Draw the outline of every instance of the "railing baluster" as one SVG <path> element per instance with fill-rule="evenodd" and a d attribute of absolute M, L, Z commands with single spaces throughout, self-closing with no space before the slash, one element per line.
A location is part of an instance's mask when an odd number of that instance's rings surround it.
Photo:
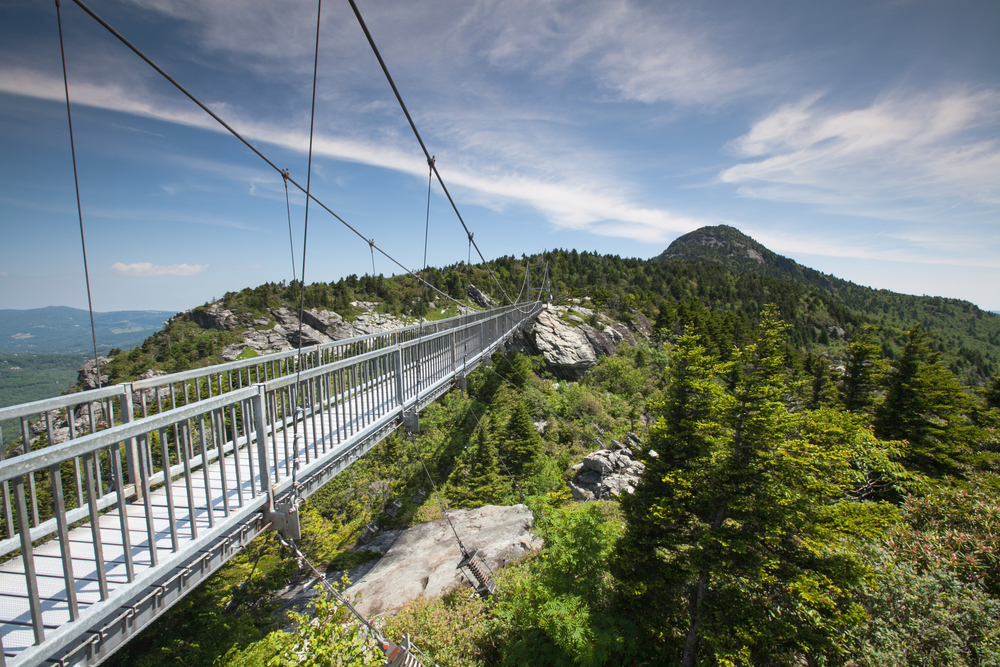
<path fill-rule="evenodd" d="M 143 501 L 146 523 L 148 544 L 149 544 L 151 566 L 156 566 L 158 559 L 156 544 L 156 532 L 150 494 L 150 478 L 153 470 L 151 446 L 151 433 L 141 436 L 140 445 L 140 453 L 141 459 L 139 467 L 142 491 L 141 496 Z"/>
<path fill-rule="evenodd" d="M 177 531 L 177 524 L 176 520 L 172 481 L 170 472 L 169 449 L 167 439 L 167 429 L 163 428 L 159 429 L 160 439 L 160 445 L 164 479 L 164 485 L 168 514 L 168 519 L 171 538 L 172 550 L 176 553 L 179 549 L 179 537 Z M 211 511 L 211 504 L 209 508 Z"/>
<path fill-rule="evenodd" d="M 228 518 L 231 512 L 230 509 L 228 491 L 228 481 L 225 467 L 224 444 L 226 440 L 225 433 L 224 413 L 221 408 L 213 413 L 213 421 L 218 422 L 215 428 L 216 438 L 216 450 L 221 478 L 221 485 L 223 504 L 223 510 L 224 516 Z"/>
<path fill-rule="evenodd" d="M 109 460 L 115 485 L 117 500 L 117 507 L 119 515 L 119 522 L 122 538 L 122 545 L 126 568 L 127 581 L 132 582 L 135 578 L 135 573 L 130 540 L 126 496 L 120 450 L 120 445 L 116 444 L 109 451 Z"/>
<path fill-rule="evenodd" d="M 193 451 L 190 440 L 190 425 L 188 420 L 184 420 L 181 430 L 184 440 L 181 449 L 183 460 L 185 487 L 187 497 L 190 526 L 191 540 L 197 539 L 198 533 L 195 505 L 196 505 L 192 474 L 191 459 Z"/>
<path fill-rule="evenodd" d="M 91 528 L 92 541 L 95 558 L 95 567 L 98 580 L 101 600 L 106 600 L 109 594 L 106 569 L 104 560 L 103 547 L 99 524 L 99 513 L 97 505 L 98 495 L 96 488 L 94 469 L 99 466 L 98 451 L 84 456 L 83 462 Z"/>
<path fill-rule="evenodd" d="M 44 640 L 45 634 L 33 554 L 32 542 L 30 538 L 28 511 L 26 504 L 23 476 L 17 476 L 13 481 L 17 518 L 18 531 L 20 535 L 22 562 L 24 567 L 30 611 L 35 643 L 40 645 Z"/>

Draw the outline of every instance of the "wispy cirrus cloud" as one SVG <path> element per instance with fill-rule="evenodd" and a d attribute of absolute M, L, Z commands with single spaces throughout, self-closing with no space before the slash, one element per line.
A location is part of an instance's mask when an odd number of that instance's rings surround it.
<path fill-rule="evenodd" d="M 206 264 L 202 265 L 179 264 L 169 265 L 155 265 L 149 262 L 129 263 L 116 262 L 111 267 L 114 272 L 128 276 L 139 277 L 182 276 L 190 276 L 198 274 L 206 270 L 210 266 Z"/>
<path fill-rule="evenodd" d="M 535 147 L 539 159 L 532 159 L 528 142 L 519 142 L 514 149 L 496 137 L 500 153 L 514 151 L 518 159 L 514 161 L 488 162 L 485 170 L 472 166 L 473 158 L 450 165 L 445 175 L 449 184 L 467 189 L 468 195 L 480 204 L 500 208 L 513 203 L 527 204 L 538 210 L 557 228 L 590 231 L 599 235 L 628 238 L 647 243 L 657 243 L 712 222 L 642 205 L 629 196 L 628 187 L 616 182 L 596 167 L 573 169 L 566 166 L 556 170 L 552 156 L 544 156 L 545 148 Z M 116 85 L 83 83 L 74 85 L 71 91 L 74 103 L 129 113 L 173 123 L 220 132 L 226 131 L 205 114 L 153 101 L 140 90 Z M 317 133 L 312 147 L 316 155 L 376 166 L 424 178 L 426 165 L 416 149 L 400 147 L 396 142 L 378 143 L 366 138 Z M 282 124 L 227 118 L 247 139 L 268 143 L 304 153 L 309 147 L 309 134 Z M 56 101 L 64 98 L 62 81 L 23 69 L 0 71 L 0 91 Z M 229 177 L 244 177 L 251 185 L 261 181 L 261 171 L 246 168 L 230 171 Z M 198 160 L 194 168 L 218 171 L 221 165 Z M 602 165 L 601 159 L 585 160 L 588 165 Z"/>
<path fill-rule="evenodd" d="M 731 151 L 746 160 L 721 172 L 720 181 L 737 185 L 741 194 L 753 198 L 814 204 L 833 212 L 901 220 L 929 222 L 950 220 L 970 212 L 1000 211 L 1000 141 L 996 140 L 997 122 L 1000 118 L 1000 92 L 993 90 L 967 91 L 960 90 L 942 94 L 887 94 L 867 107 L 845 110 L 824 109 L 818 96 L 809 97 L 798 103 L 784 106 L 754 124 L 750 131 L 730 144 Z"/>

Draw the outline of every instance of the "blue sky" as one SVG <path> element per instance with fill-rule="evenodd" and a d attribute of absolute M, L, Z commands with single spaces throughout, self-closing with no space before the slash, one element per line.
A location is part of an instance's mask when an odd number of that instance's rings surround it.
<path fill-rule="evenodd" d="M 1000 306 L 1000 2 L 658 2 L 506 0 L 359 0 L 359 5 L 452 194 L 487 258 L 564 247 L 646 258 L 658 255 L 675 237 L 704 225 L 730 224 L 798 262 L 858 283 L 909 293 L 961 297 L 993 311 Z M 280 177 L 68 0 L 62 10 L 89 262 L 96 310 L 187 309 L 234 289 L 292 277 L 284 190 Z M 89 5 L 301 182 L 305 182 L 316 4 L 296 1 L 91 0 Z M 86 304 L 53 2 L 0 2 L 0 309 Z M 422 264 L 427 167 L 346 0 L 325 0 L 321 35 L 312 192 L 410 268 Z M 372 271 L 369 249 L 328 214 L 311 207 L 306 280 L 331 280 Z M 460 225 L 435 185 L 431 202 L 429 264 L 440 265 L 466 259 L 468 247 Z M 293 193 L 291 207 L 297 266 L 301 263 L 304 198 Z M 376 257 L 377 272 L 394 272 L 386 260 Z"/>

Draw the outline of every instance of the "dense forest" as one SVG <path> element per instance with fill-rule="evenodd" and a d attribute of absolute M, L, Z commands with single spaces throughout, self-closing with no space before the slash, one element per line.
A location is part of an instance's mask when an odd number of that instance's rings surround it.
<path fill-rule="evenodd" d="M 742 342 L 722 353 L 695 321 L 604 358 L 578 383 L 557 382 L 543 371 L 541 360 L 510 352 L 470 376 L 467 395 L 454 391 L 422 413 L 422 432 L 415 442 L 394 435 L 308 501 L 303 514 L 309 558 L 338 570 L 365 557 L 349 550 L 368 521 L 385 528 L 406 527 L 441 515 L 435 499 L 417 493 L 427 484 L 416 455 L 421 451 L 450 508 L 526 502 L 534 509 L 545 549 L 500 572 L 497 594 L 485 600 L 459 591 L 435 600 L 415 600 L 384 621 L 389 635 L 407 634 L 440 665 L 988 665 L 1000 662 L 1000 560 L 996 552 L 1000 514 L 1000 378 L 983 391 L 969 393 L 945 366 L 920 327 L 912 328 L 897 359 L 889 360 L 865 330 L 848 342 L 845 368 L 808 372 L 789 363 L 786 326 L 769 306 Z M 115 658 L 116 664 L 255 665 L 286 664 L 307 647 L 321 643 L 313 664 L 381 664 L 375 651 L 337 605 L 324 603 L 283 629 L 275 629 L 276 593 L 300 567 L 274 540 L 262 540 Z M 637 454 L 647 469 L 634 494 L 607 501 L 574 503 L 565 486 L 567 467 L 598 446 L 635 430 L 643 435 Z M 394 518 L 384 512 L 388 498 L 401 499 L 403 508 Z M 533 423 L 544 418 L 550 424 L 541 434 Z"/>
<path fill-rule="evenodd" d="M 422 457 L 448 508 L 524 502 L 534 511 L 544 549 L 499 571 L 497 593 L 484 600 L 461 588 L 439 599 L 416 599 L 380 621 L 389 636 L 407 635 L 440 666 L 561 665 L 1000 665 L 1000 381 L 997 340 L 1000 319 L 964 302 L 882 293 L 802 270 L 723 230 L 722 242 L 692 242 L 712 253 L 682 252 L 690 238 L 672 247 L 676 256 L 647 261 L 566 251 L 497 259 L 492 267 L 505 291 L 517 294 L 527 265 L 538 278 L 547 267 L 555 300 L 578 299 L 594 311 L 650 332 L 602 359 L 576 383 L 549 375 L 543 359 L 509 350 L 470 375 L 466 392 L 453 391 L 421 412 L 421 433 L 412 440 L 393 434 L 303 505 L 303 545 L 310 560 L 338 572 L 374 556 L 354 549 L 366 525 L 402 529 L 441 516 L 437 498 L 427 492 Z M 321 599 L 305 614 L 281 614 L 281 591 L 302 577 L 301 564 L 271 536 L 259 540 L 108 661 L 116 665 L 379 665 L 380 654 L 342 607 Z M 154 367 L 172 371 L 215 362 L 235 331 L 201 330 L 184 313 L 134 351 L 117 353 L 109 371 L 117 382 Z M 429 299 L 412 277 L 350 277 L 305 288 L 305 305 L 356 315 L 352 301 L 365 300 L 394 315 L 419 317 Z M 566 483 L 582 457 L 634 432 L 641 441 L 633 453 L 646 469 L 634 492 L 594 502 L 574 502 Z M 272 308 L 295 306 L 300 291 L 295 283 L 266 285 L 225 295 L 220 304 L 240 317 L 265 317 Z M 499 301 L 485 268 L 461 264 L 427 271 L 427 280 L 453 299 L 467 303 L 466 285 L 473 282 Z M 391 516 L 385 510 L 392 499 L 402 506 Z"/>
<path fill-rule="evenodd" d="M 359 300 L 377 303 L 380 311 L 395 315 L 435 319 L 454 314 L 457 302 L 470 305 L 465 286 L 474 283 L 499 303 L 522 292 L 525 272 L 530 266 L 533 285 L 538 286 L 546 269 L 555 299 L 580 298 L 615 319 L 628 323 L 641 316 L 656 322 L 657 327 L 675 327 L 681 319 L 693 317 L 723 328 L 716 337 L 732 335 L 742 343 L 766 304 L 775 304 L 782 319 L 791 326 L 786 338 L 790 356 L 800 366 L 823 354 L 839 359 L 853 333 L 868 328 L 887 359 L 896 359 L 904 351 L 908 329 L 919 323 L 942 362 L 965 385 L 982 388 L 1000 368 L 1000 317 L 962 300 L 904 295 L 863 287 L 819 273 L 773 253 L 729 227 L 703 229 L 675 241 L 670 249 L 707 248 L 696 255 L 681 254 L 645 260 L 584 252 L 556 250 L 530 256 L 497 258 L 491 264 L 496 283 L 485 267 L 460 264 L 426 270 L 421 276 L 439 292 L 425 291 L 413 276 L 348 276 L 334 282 L 309 284 L 302 295 L 305 307 L 333 309 L 349 320 L 360 311 L 350 304 Z M 241 329 L 222 331 L 200 329 L 183 312 L 139 347 L 125 354 L 114 349 L 116 360 L 108 369 L 112 381 L 127 381 L 150 367 L 172 372 L 219 362 L 223 346 L 239 340 Z M 224 295 L 218 304 L 248 321 L 278 307 L 298 308 L 300 292 L 298 283 L 269 283 Z M 765 264 L 733 259 L 726 249 L 684 240 L 700 233 L 715 233 L 719 231 L 765 258 Z M 452 307 L 443 314 L 427 308 L 425 303 L 434 300 Z"/>

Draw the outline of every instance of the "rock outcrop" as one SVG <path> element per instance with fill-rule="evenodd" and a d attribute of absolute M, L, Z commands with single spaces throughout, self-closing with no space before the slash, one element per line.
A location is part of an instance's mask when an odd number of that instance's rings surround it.
<path fill-rule="evenodd" d="M 464 574 L 457 568 L 461 555 L 453 534 L 445 518 L 413 526 L 383 541 L 382 548 L 388 547 L 383 557 L 358 581 L 347 590 L 349 594 L 362 594 L 358 609 L 363 615 L 370 616 L 399 607 L 409 600 L 421 597 L 429 598 L 440 595 L 460 585 L 469 585 Z M 490 568 L 495 571 L 542 546 L 541 541 L 532 534 L 533 514 L 524 504 L 510 507 L 487 506 L 472 510 L 454 510 L 449 513 L 463 542 L 470 551 L 479 550 Z M 370 547 L 380 543 L 377 539 Z"/>
<path fill-rule="evenodd" d="M 187 312 L 190 320 L 202 328 L 219 330 L 230 331 L 239 323 L 231 311 L 223 308 L 218 304 L 213 304 L 205 308 L 196 308 Z"/>
<path fill-rule="evenodd" d="M 496 302 L 483 292 L 470 283 L 467 288 L 467 293 L 474 303 L 475 303 L 482 308 L 491 308 L 497 306 Z"/>
<path fill-rule="evenodd" d="M 142 389 L 133 391 L 133 404 L 136 406 L 149 405 L 155 402 L 156 389 Z M 148 369 L 138 376 L 137 381 L 146 380 L 167 375 L 166 371 L 152 369 Z"/>
<path fill-rule="evenodd" d="M 582 462 L 574 466 L 575 474 L 567 483 L 575 500 L 582 501 L 605 499 L 627 492 L 632 493 L 644 469 L 644 465 L 633 458 L 634 453 L 630 445 L 640 444 L 636 434 L 629 433 L 628 445 L 613 441 L 611 448 L 598 450 L 587 455 Z"/>
<path fill-rule="evenodd" d="M 78 376 L 77 383 L 85 390 L 89 390 L 96 389 L 107 385 L 110 377 L 103 372 L 107 364 L 113 359 L 106 357 L 98 356 L 98 361 L 101 369 L 100 382 L 98 382 L 97 371 L 97 365 L 94 359 L 90 359 L 84 362 L 78 369 Z"/>
<path fill-rule="evenodd" d="M 562 376 L 575 378 L 597 363 L 597 355 L 586 334 L 579 329 L 583 327 L 574 327 L 561 320 L 557 311 L 549 306 L 541 311 L 529 332 L 529 340 L 537 351 L 544 356 L 549 366 Z"/>

